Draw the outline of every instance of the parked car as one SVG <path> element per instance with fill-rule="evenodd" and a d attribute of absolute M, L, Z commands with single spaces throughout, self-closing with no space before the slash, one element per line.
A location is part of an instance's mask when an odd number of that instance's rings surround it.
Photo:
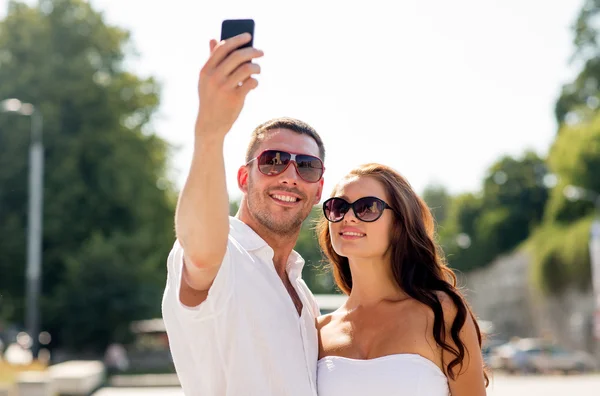
<path fill-rule="evenodd" d="M 542 339 L 532 338 L 526 338 L 511 341 L 496 348 L 491 357 L 489 365 L 494 369 L 498 369 L 505 370 L 512 373 L 546 373 L 559 371 L 564 373 L 575 372 L 586 372 L 595 370 L 597 367 L 594 357 L 589 353 L 582 351 L 572 351 Z"/>
<path fill-rule="evenodd" d="M 529 357 L 529 370 L 536 372 L 547 372 L 560 371 L 565 373 L 574 372 L 588 372 L 596 370 L 597 366 L 594 357 L 589 353 L 582 351 L 578 351 L 568 350 L 559 346 L 553 345 L 544 346 L 541 351 L 533 354 Z"/>
<path fill-rule="evenodd" d="M 536 339 L 512 339 L 512 340 L 502 345 L 496 347 L 489 358 L 489 364 L 492 369 L 499 370 L 505 370 L 512 373 L 517 372 L 525 372 L 527 369 L 527 365 L 525 361 L 528 357 L 524 350 L 529 350 L 536 343 Z"/>
<path fill-rule="evenodd" d="M 493 360 L 496 353 L 496 349 L 502 345 L 506 344 L 507 340 L 495 339 L 485 339 L 482 344 L 482 354 L 484 362 L 487 366 L 493 368 L 494 364 Z"/>

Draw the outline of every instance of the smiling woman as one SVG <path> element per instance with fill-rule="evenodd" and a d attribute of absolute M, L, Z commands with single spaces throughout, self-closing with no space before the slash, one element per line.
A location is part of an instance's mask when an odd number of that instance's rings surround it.
<path fill-rule="evenodd" d="M 336 185 L 331 198 L 323 203 L 324 216 L 318 228 L 320 246 L 331 263 L 337 285 L 349 297 L 342 306 L 332 313 L 319 317 L 320 347 L 318 374 L 319 394 L 326 396 L 343 393 L 349 396 L 373 393 L 381 395 L 420 395 L 441 396 L 449 393 L 473 396 L 485 395 L 487 380 L 482 359 L 480 330 L 470 307 L 457 288 L 455 275 L 445 264 L 440 247 L 435 243 L 433 218 L 425 202 L 416 195 L 406 180 L 392 168 L 378 164 L 365 164 L 354 169 Z M 378 373 L 387 372 L 409 373 L 403 377 L 391 376 L 380 377 Z"/>

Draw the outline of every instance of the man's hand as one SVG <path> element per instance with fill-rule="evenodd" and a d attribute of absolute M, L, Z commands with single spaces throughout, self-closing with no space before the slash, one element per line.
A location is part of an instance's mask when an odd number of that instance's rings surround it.
<path fill-rule="evenodd" d="M 200 105 L 196 126 L 196 136 L 209 137 L 224 137 L 232 127 L 242 109 L 247 94 L 257 86 L 258 82 L 252 75 L 260 73 L 260 66 L 250 61 L 263 55 L 263 51 L 253 48 L 235 49 L 250 41 L 251 37 L 247 32 L 219 43 L 215 40 L 210 40 L 210 49 L 211 55 L 201 71 L 198 86 Z"/>

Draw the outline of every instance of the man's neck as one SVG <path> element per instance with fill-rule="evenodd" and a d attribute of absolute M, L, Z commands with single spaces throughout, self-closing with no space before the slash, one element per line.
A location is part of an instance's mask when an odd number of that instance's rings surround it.
<path fill-rule="evenodd" d="M 298 239 L 300 229 L 293 233 L 286 235 L 276 234 L 265 227 L 257 221 L 248 213 L 240 207 L 236 217 L 247 225 L 263 239 L 274 251 L 273 261 L 275 269 L 282 281 L 287 281 L 287 263 L 290 255 Z"/>

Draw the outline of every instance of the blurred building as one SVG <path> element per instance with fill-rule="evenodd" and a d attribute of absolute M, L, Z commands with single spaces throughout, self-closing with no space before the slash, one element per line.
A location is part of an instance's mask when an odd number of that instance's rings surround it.
<path fill-rule="evenodd" d="M 507 340 L 514 336 L 525 337 L 543 337 L 551 339 L 566 347 L 594 352 L 593 321 L 594 303 L 592 291 L 585 292 L 572 289 L 557 296 L 543 296 L 532 284 L 530 277 L 530 258 L 525 252 L 518 251 L 512 254 L 498 258 L 489 266 L 460 277 L 468 299 L 478 317 L 492 322 L 494 327 L 492 338 Z"/>

